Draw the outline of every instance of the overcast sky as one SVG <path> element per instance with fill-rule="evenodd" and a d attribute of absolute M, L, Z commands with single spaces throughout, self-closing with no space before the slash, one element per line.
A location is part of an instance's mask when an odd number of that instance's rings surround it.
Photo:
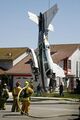
<path fill-rule="evenodd" d="M 0 0 L 0 48 L 7 47 L 29 47 L 34 49 L 37 47 L 38 39 L 38 27 L 36 24 L 29 20 L 27 12 L 30 11 L 38 15 L 39 15 L 40 12 L 45 12 L 48 8 L 52 6 L 56 3 L 58 4 L 59 11 L 58 12 L 54 18 L 52 22 L 55 31 L 53 32 L 49 32 L 49 43 L 52 44 L 65 44 L 76 43 L 80 43 L 80 0 Z"/>

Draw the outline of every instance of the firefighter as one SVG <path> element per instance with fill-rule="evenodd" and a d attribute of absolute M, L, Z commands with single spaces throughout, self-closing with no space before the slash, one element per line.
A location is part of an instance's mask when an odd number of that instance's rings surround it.
<path fill-rule="evenodd" d="M 30 103 L 30 98 L 33 92 L 33 89 L 29 86 L 29 82 L 26 81 L 25 83 L 25 87 L 23 89 L 24 92 L 23 97 L 22 103 L 21 114 L 24 115 L 22 114 L 29 115 Z"/>
<path fill-rule="evenodd" d="M 20 82 L 18 80 L 16 83 L 16 87 L 13 88 L 12 93 L 13 98 L 13 102 L 11 110 L 12 112 L 16 112 L 14 111 L 19 112 L 20 111 L 19 106 L 20 102 L 19 104 L 18 98 L 18 94 L 22 88 L 21 89 Z"/>
<path fill-rule="evenodd" d="M 6 110 L 6 102 L 9 97 L 9 92 L 7 88 L 7 84 L 5 82 L 2 86 L 2 88 L 0 92 L 1 92 L 0 99 L 0 109 L 5 110 Z"/>

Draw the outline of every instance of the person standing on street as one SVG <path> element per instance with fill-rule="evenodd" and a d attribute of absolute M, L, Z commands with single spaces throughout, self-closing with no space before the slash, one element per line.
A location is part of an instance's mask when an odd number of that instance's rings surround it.
<path fill-rule="evenodd" d="M 9 97 L 9 92 L 7 88 L 7 84 L 5 82 L 2 86 L 1 84 L 1 89 L 0 93 L 1 91 L 0 96 L 0 109 L 5 110 L 6 110 L 6 102 Z"/>
<path fill-rule="evenodd" d="M 11 110 L 12 112 L 16 112 L 14 111 L 19 112 L 20 111 L 19 107 L 18 94 L 22 88 L 20 86 L 20 82 L 18 80 L 16 83 L 16 87 L 13 88 L 12 93 L 13 98 L 13 102 Z"/>
<path fill-rule="evenodd" d="M 59 92 L 60 96 L 64 96 L 63 90 L 64 90 L 62 82 L 61 81 L 59 88 Z"/>
<path fill-rule="evenodd" d="M 41 94 L 41 87 L 40 82 L 37 87 L 37 96 L 40 96 Z"/>
<path fill-rule="evenodd" d="M 27 80 L 25 83 L 25 87 L 23 89 L 23 98 L 22 103 L 21 114 L 23 115 L 24 114 L 29 115 L 30 104 L 31 102 L 30 103 L 30 98 L 33 92 L 33 89 L 29 86 L 29 82 Z"/>

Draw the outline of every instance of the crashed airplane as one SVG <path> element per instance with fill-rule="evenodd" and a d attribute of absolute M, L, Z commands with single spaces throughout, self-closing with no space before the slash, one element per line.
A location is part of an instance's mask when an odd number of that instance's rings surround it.
<path fill-rule="evenodd" d="M 45 12 L 44 13 L 40 13 L 40 14 L 41 15 L 37 16 L 34 14 L 30 12 L 28 12 L 29 18 L 30 19 L 37 24 L 38 24 L 39 32 L 38 43 L 38 47 L 37 58 L 35 53 L 31 48 L 31 55 L 32 53 L 34 63 L 35 63 L 34 66 L 35 71 L 39 69 L 39 79 L 41 80 L 40 82 L 43 87 L 44 90 L 48 90 L 46 89 L 49 88 L 50 79 L 54 76 L 53 75 L 54 73 L 56 77 L 65 77 L 63 69 L 61 67 L 54 63 L 51 57 L 49 44 L 48 39 L 48 33 L 49 31 L 53 31 L 53 26 L 50 24 L 52 20 L 56 14 L 58 10 L 57 4 L 56 4 L 53 6 Z M 37 67 L 35 66 L 37 63 Z M 35 58 L 36 60 L 34 60 Z M 35 62 L 36 61 L 36 64 Z"/>

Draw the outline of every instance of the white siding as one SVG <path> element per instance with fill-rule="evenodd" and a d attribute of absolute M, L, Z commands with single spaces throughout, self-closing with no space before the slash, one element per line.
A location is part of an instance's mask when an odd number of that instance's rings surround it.
<path fill-rule="evenodd" d="M 73 54 L 71 57 L 69 57 L 69 60 L 71 60 L 71 73 L 76 76 L 75 77 L 79 77 L 80 73 L 79 73 L 80 72 L 80 67 L 79 66 L 80 66 L 80 50 L 78 49 Z M 78 65 L 78 68 L 77 65 Z M 77 72 L 77 74 L 76 73 Z M 78 75 L 78 76 L 77 76 Z"/>

